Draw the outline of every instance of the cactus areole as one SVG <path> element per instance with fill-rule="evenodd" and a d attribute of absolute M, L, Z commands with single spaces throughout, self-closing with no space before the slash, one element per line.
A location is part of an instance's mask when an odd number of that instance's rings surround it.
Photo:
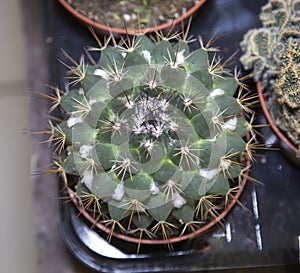
<path fill-rule="evenodd" d="M 82 59 L 72 67 L 68 66 L 72 72 L 66 91 L 56 90 L 55 104 L 50 108 L 60 107 L 64 113 L 63 121 L 56 124 L 51 124 L 53 146 L 59 159 L 56 163 L 64 178 L 68 192 L 83 214 L 95 225 L 112 236 L 139 243 L 171 243 L 191 237 L 222 219 L 228 209 L 232 207 L 245 183 L 251 155 L 252 143 L 245 141 L 245 137 L 252 127 L 241 114 L 243 109 L 250 110 L 243 104 L 244 96 L 232 97 L 237 90 L 243 87 L 236 75 L 232 76 L 215 55 L 210 60 L 208 53 L 214 50 L 205 46 L 199 38 L 199 48 L 190 52 L 188 42 L 178 35 L 169 38 L 161 37 L 156 41 L 150 40 L 145 34 L 137 34 L 132 40 L 123 41 L 123 44 L 101 45 L 99 49 L 101 53 L 99 61 L 88 64 Z"/>

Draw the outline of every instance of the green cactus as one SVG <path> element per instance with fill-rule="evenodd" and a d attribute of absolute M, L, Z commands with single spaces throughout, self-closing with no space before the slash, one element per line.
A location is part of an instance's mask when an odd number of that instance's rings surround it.
<path fill-rule="evenodd" d="M 98 63 L 88 64 L 82 60 L 70 69 L 73 74 L 66 92 L 58 91 L 51 110 L 58 106 L 65 112 L 63 122 L 52 126 L 52 142 L 61 159 L 59 170 L 69 176 L 75 177 L 76 185 L 73 189 L 82 207 L 90 211 L 103 225 L 109 225 L 118 232 L 137 237 L 144 235 L 153 238 L 167 238 L 189 232 L 218 214 L 225 205 L 226 201 L 238 187 L 246 172 L 244 156 L 249 153 L 254 144 L 244 140 L 245 135 L 251 130 L 251 126 L 241 114 L 244 107 L 244 96 L 233 97 L 238 87 L 243 88 L 236 75 L 232 76 L 216 56 L 210 62 L 208 49 L 199 38 L 200 48 L 190 52 L 188 42 L 176 35 L 172 37 L 159 37 L 158 41 L 153 41 L 143 34 L 139 34 L 129 41 L 124 41 L 123 45 L 117 44 L 100 46 L 101 56 Z M 72 187 L 69 181 L 67 187 Z"/>
<path fill-rule="evenodd" d="M 253 29 L 247 32 L 241 44 L 244 55 L 239 59 L 246 69 L 253 69 L 254 81 L 260 81 L 263 89 L 265 89 L 269 92 L 270 98 L 268 102 L 268 107 L 273 118 L 278 125 L 287 135 L 296 146 L 300 149 L 300 109 L 299 74 L 299 59 L 300 17 L 300 0 L 270 0 L 266 5 L 262 7 L 260 18 L 263 26 L 258 29 Z"/>

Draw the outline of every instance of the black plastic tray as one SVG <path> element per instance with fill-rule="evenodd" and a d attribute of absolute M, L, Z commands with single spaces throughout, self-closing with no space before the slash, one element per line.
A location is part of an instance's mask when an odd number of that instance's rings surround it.
<path fill-rule="evenodd" d="M 111 244 L 107 243 L 106 236 L 90 228 L 90 224 L 83 217 L 78 216 L 78 212 L 71 202 L 61 202 L 61 228 L 63 237 L 72 254 L 90 269 L 100 272 L 199 272 L 203 270 L 268 267 L 287 265 L 292 265 L 295 270 L 299 269 L 300 219 L 300 170 L 294 167 L 283 155 L 278 149 L 268 151 L 259 151 L 256 161 L 251 168 L 250 175 L 263 184 L 248 182 L 240 199 L 242 206 L 236 205 L 223 222 L 197 238 L 173 245 L 174 251 L 170 252 L 167 246 L 142 246 L 139 255 L 135 254 L 136 246 L 116 239 L 112 240 Z M 238 60 L 240 55 L 239 44 L 244 34 L 248 29 L 260 26 L 258 15 L 261 7 L 267 1 L 259 0 L 254 1 L 244 0 L 208 0 L 194 16 L 189 34 L 196 36 L 201 35 L 206 42 L 214 35 L 219 38 L 215 43 L 223 50 L 221 54 L 226 58 L 238 50 L 235 58 L 237 67 L 241 69 Z M 53 84 L 64 88 L 66 69 L 57 59 L 68 62 L 60 49 L 63 49 L 74 58 L 78 60 L 85 47 L 95 45 L 95 41 L 87 28 L 78 22 L 60 6 L 58 1 L 47 1 L 48 35 L 54 39 L 49 54 L 51 61 L 51 67 Z M 277 147 L 277 140 L 270 128 L 264 128 L 263 132 L 266 137 L 262 140 L 273 147 Z M 259 109 L 257 108 L 257 123 L 266 122 Z M 248 82 L 253 87 L 254 83 Z"/>

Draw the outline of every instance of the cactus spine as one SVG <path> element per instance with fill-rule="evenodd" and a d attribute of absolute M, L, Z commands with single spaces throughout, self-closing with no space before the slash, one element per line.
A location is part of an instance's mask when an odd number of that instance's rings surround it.
<path fill-rule="evenodd" d="M 153 41 L 143 34 L 139 34 L 122 44 L 100 45 L 101 56 L 98 62 L 87 63 L 82 59 L 73 67 L 69 67 L 73 75 L 65 92 L 57 92 L 52 109 L 59 106 L 64 112 L 63 121 L 52 126 L 51 140 L 60 158 L 59 171 L 75 178 L 74 192 L 82 207 L 91 212 L 99 222 L 110 227 L 114 230 L 134 237 L 167 238 L 189 232 L 202 225 L 206 221 L 218 215 L 220 209 L 224 207 L 238 188 L 246 172 L 244 157 L 248 152 L 250 156 L 253 144 L 244 140 L 245 135 L 251 130 L 251 126 L 241 114 L 243 109 L 249 109 L 243 104 L 244 96 L 233 97 L 238 87 L 242 88 L 236 74 L 232 76 L 216 56 L 209 60 L 210 49 L 199 39 L 200 48 L 190 52 L 188 42 L 177 35 L 168 38 L 159 36 L 157 41 Z M 72 187 L 71 178 L 66 186 Z"/>

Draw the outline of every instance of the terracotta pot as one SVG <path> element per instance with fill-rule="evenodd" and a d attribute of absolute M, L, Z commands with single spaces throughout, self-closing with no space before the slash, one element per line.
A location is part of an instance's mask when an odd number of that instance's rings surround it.
<path fill-rule="evenodd" d="M 150 27 L 141 29 L 126 29 L 110 27 L 102 23 L 97 22 L 90 19 L 76 10 L 65 0 L 58 0 L 63 7 L 67 10 L 80 21 L 86 25 L 92 27 L 96 31 L 102 34 L 107 34 L 111 33 L 119 35 L 126 34 L 148 33 L 158 31 L 162 31 L 167 30 L 172 28 L 179 23 L 186 20 L 202 6 L 206 0 L 200 0 L 193 6 L 184 14 L 170 22 L 165 23 L 154 27 Z"/>
<path fill-rule="evenodd" d="M 142 239 L 129 236 L 115 232 L 111 232 L 111 229 L 100 223 L 95 220 L 89 212 L 88 212 L 78 204 L 78 201 L 73 191 L 66 185 L 68 184 L 67 180 L 67 176 L 63 173 L 63 179 L 65 183 L 69 196 L 79 211 L 81 215 L 82 215 L 94 226 L 98 228 L 102 231 L 115 237 L 122 240 L 136 244 L 170 244 L 179 242 L 185 240 L 190 239 L 205 232 L 218 223 L 224 219 L 224 218 L 234 206 L 237 202 L 246 184 L 247 180 L 248 171 L 251 163 L 249 157 L 247 157 L 246 162 L 246 168 L 245 174 L 241 182 L 238 190 L 235 194 L 234 197 L 229 204 L 225 208 L 217 217 L 210 221 L 209 221 L 200 228 L 190 233 L 182 235 L 183 236 L 172 237 L 168 239 Z"/>
<path fill-rule="evenodd" d="M 256 85 L 257 90 L 261 107 L 269 125 L 270 125 L 272 129 L 278 138 L 280 147 L 282 148 L 282 150 L 289 160 L 297 166 L 300 167 L 300 159 L 297 155 L 298 149 L 284 134 L 279 128 L 276 124 L 271 115 L 267 107 L 266 99 L 263 92 L 260 82 L 257 82 Z"/>

